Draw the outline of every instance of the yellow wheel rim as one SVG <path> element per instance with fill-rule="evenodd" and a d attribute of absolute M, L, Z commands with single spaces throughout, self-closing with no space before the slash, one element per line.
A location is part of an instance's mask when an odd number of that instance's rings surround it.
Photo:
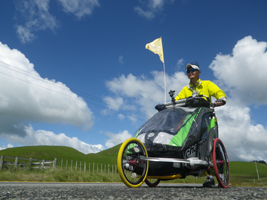
<path fill-rule="evenodd" d="M 140 155 L 147 157 L 148 155 L 145 147 L 143 143 L 139 140 L 135 138 L 130 138 L 123 142 L 119 150 L 117 160 L 118 171 L 123 183 L 129 187 L 138 187 L 142 185 L 145 180 L 147 176 L 149 165 L 148 161 L 141 161 L 138 159 Z"/>

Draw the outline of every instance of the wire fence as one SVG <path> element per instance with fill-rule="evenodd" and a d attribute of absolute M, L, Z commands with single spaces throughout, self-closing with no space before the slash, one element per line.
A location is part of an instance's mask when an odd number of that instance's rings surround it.
<path fill-rule="evenodd" d="M 78 171 L 83 172 L 104 173 L 111 174 L 109 173 L 116 174 L 117 172 L 117 167 L 116 165 L 106 164 L 91 162 L 78 161 L 68 160 L 61 159 L 60 163 L 59 164 L 57 157 L 53 160 L 36 159 L 30 158 L 14 157 L 1 155 L 0 164 L 0 170 L 7 169 L 39 169 L 56 168 L 64 170 Z"/>
<path fill-rule="evenodd" d="M 117 172 L 117 165 L 106 164 L 91 162 L 76 161 L 70 160 L 63 160 L 62 158 L 60 166 L 58 165 L 60 164 L 56 165 L 62 169 L 74 171 L 86 172 L 101 173 L 105 173 L 109 174 L 112 173 L 116 174 Z"/>

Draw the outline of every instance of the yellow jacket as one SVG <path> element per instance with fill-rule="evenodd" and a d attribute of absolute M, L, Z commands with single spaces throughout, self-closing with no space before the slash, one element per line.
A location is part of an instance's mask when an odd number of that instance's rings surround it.
<path fill-rule="evenodd" d="M 207 80 L 203 81 L 200 79 L 198 79 L 196 86 L 195 88 L 193 85 L 194 84 L 189 83 L 189 85 L 185 86 L 176 97 L 175 100 L 178 100 L 190 97 L 190 96 L 199 95 L 203 95 L 209 97 L 209 100 L 211 100 L 211 96 L 215 97 L 217 99 L 221 99 L 225 101 L 225 103 L 227 98 L 224 92 L 215 84 L 212 82 Z"/>

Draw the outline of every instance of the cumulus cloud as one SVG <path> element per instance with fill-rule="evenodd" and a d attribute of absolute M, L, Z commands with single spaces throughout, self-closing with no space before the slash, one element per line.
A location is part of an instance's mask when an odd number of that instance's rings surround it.
<path fill-rule="evenodd" d="M 63 8 L 64 12 L 68 13 L 73 14 L 79 19 L 87 15 L 91 15 L 94 8 L 100 6 L 99 1 L 97 0 L 59 0 Z"/>
<path fill-rule="evenodd" d="M 257 104 L 267 104 L 267 93 L 263 91 L 265 91 L 265 85 L 267 84 L 267 80 L 264 74 L 267 74 L 267 70 L 266 66 L 267 62 L 267 54 L 266 50 L 267 44 L 266 42 L 258 42 L 255 38 L 254 40 L 251 36 L 247 36 L 237 42 L 233 49 L 232 54 L 225 55 L 219 54 L 217 55 L 211 64 L 210 67 L 214 72 L 215 77 L 217 78 L 222 86 L 227 89 L 232 97 L 244 105 Z"/>
<path fill-rule="evenodd" d="M 146 4 L 141 6 L 136 6 L 134 9 L 137 13 L 139 16 L 144 17 L 150 20 L 151 19 L 153 19 L 158 12 L 162 10 L 165 2 L 164 0 L 150 0 L 146 1 L 142 4 Z M 143 8 L 141 7 L 145 7 L 145 9 Z"/>
<path fill-rule="evenodd" d="M 34 66 L 21 52 L 15 49 L 11 49 L 6 45 L 0 43 L 0 66 L 1 70 L 0 87 L 1 94 L 0 95 L 0 124 L 1 128 L 0 132 L 0 136 L 4 134 L 15 135 L 21 137 L 26 137 L 27 135 L 26 127 L 28 127 L 30 122 L 55 123 L 70 124 L 81 128 L 87 131 L 93 124 L 94 115 L 88 107 L 85 101 L 74 93 L 63 83 L 43 78 L 35 71 Z"/>
<path fill-rule="evenodd" d="M 101 144 L 95 145 L 91 145 L 79 140 L 77 137 L 69 137 L 64 134 L 65 133 L 56 134 L 50 131 L 40 130 L 34 131 L 32 127 L 29 124 L 25 129 L 25 133 L 26 133 L 24 137 L 21 137 L 18 135 L 2 134 L 2 138 L 3 138 L 7 141 L 18 144 L 27 146 L 32 145 L 48 145 L 67 146 L 72 147 L 81 152 L 85 154 L 92 153 L 96 153 L 105 149 Z M 13 145 L 8 144 L 7 148 L 13 147 Z M 5 147 L 1 148 L 4 149 Z"/>
<path fill-rule="evenodd" d="M 44 30 L 49 29 L 53 31 L 59 26 L 59 24 L 55 17 L 49 13 L 49 0 L 27 0 L 23 1 L 20 1 L 16 2 L 16 7 L 19 12 L 20 16 L 18 17 L 21 21 L 22 18 L 26 22 L 22 25 L 16 25 L 16 31 L 21 42 L 24 43 L 29 42 L 35 39 L 35 34 L 33 33 L 40 30 Z"/>
<path fill-rule="evenodd" d="M 7 146 L 0 146 L 0 150 L 3 150 L 9 148 L 13 148 L 13 145 L 9 143 Z"/>
<path fill-rule="evenodd" d="M 114 78 L 113 80 L 106 82 L 106 87 L 115 94 L 115 97 L 106 97 L 103 99 L 114 99 L 112 98 L 120 99 L 120 103 L 124 101 L 124 107 L 121 107 L 122 103 L 121 105 L 117 100 L 117 103 L 114 102 L 114 104 L 118 105 L 117 110 L 129 108 L 133 108 L 130 110 L 141 111 L 141 113 L 145 113 L 146 119 L 152 116 L 155 112 L 154 106 L 160 103 L 164 103 L 164 77 L 163 72 L 153 71 L 152 74 L 153 78 L 149 79 L 143 76 L 137 77 L 131 74 L 127 75 L 129 76 L 122 75 L 118 78 Z M 188 84 L 188 79 L 186 75 L 181 72 L 177 72 L 171 76 L 167 75 L 166 76 L 167 87 L 167 91 L 171 90 L 175 90 L 180 91 L 184 85 Z M 137 119 L 132 114 L 131 119 Z M 125 100 L 119 98 L 121 98 L 127 99 Z"/>
<path fill-rule="evenodd" d="M 214 72 L 215 81 L 228 95 L 227 105 L 216 109 L 217 116 L 219 124 L 219 135 L 225 145 L 229 155 L 230 160 L 243 160 L 247 161 L 256 160 L 267 160 L 267 152 L 266 147 L 267 139 L 267 131 L 263 125 L 253 122 L 251 118 L 251 111 L 250 106 L 255 104 L 264 106 L 267 102 L 267 93 L 265 91 L 266 80 L 265 75 L 267 72 L 267 54 L 266 52 L 267 42 L 259 42 L 249 36 L 238 41 L 233 48 L 232 54 L 224 55 L 219 53 L 210 64 L 210 69 Z M 151 79 L 143 76 L 138 77 L 131 74 L 126 76 L 122 75 L 106 83 L 107 88 L 114 94 L 113 98 L 117 98 L 121 97 L 128 105 L 135 106 L 140 116 L 144 114 L 147 119 L 155 113 L 154 106 L 159 103 L 163 103 L 164 91 L 163 72 L 153 71 Z M 167 82 L 167 91 L 171 90 L 169 89 L 180 91 L 182 87 L 188 84 L 188 78 L 183 72 L 177 72 L 172 75 L 167 74 L 166 78 Z M 183 60 L 179 60 L 177 65 L 180 65 Z M 128 115 L 127 117 L 133 117 Z"/>
<path fill-rule="evenodd" d="M 222 140 L 226 147 L 230 160 L 243 160 L 247 161 L 258 160 L 267 160 L 267 151 L 266 147 L 267 139 L 267 130 L 260 124 L 253 124 L 250 115 L 250 111 L 249 107 L 242 106 L 235 104 L 233 106 L 232 101 L 229 101 L 225 107 L 216 110 L 219 126 L 219 136 Z"/>
<path fill-rule="evenodd" d="M 123 104 L 124 103 L 123 98 L 119 97 L 113 98 L 108 96 L 103 98 L 104 102 L 106 102 L 106 105 L 107 103 L 109 109 L 112 110 L 118 110 L 122 108 Z"/>
<path fill-rule="evenodd" d="M 119 144 L 123 142 L 127 139 L 133 136 L 126 130 L 124 130 L 124 131 L 117 134 L 111 133 L 109 132 L 105 134 L 110 138 L 107 142 L 106 140 L 105 146 L 108 148 L 110 148 Z"/>
<path fill-rule="evenodd" d="M 218 54 L 212 62 L 210 67 L 213 71 L 218 83 L 227 90 L 231 98 L 223 109 L 220 109 L 217 113 L 218 118 L 220 118 L 220 134 L 224 142 L 227 146 L 231 158 L 245 160 L 249 161 L 254 160 L 267 160 L 267 152 L 266 147 L 267 139 L 267 131 L 262 124 L 253 124 L 250 115 L 251 110 L 248 106 L 253 105 L 262 105 L 267 103 L 267 97 L 266 92 L 264 92 L 267 81 L 264 75 L 267 73 L 267 54 L 266 52 L 267 42 L 259 42 L 250 36 L 247 36 L 237 42 L 233 49 L 232 54 L 224 55 Z"/>

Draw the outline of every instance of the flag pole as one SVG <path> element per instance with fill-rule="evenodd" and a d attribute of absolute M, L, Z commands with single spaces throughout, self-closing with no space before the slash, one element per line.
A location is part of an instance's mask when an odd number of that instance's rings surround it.
<path fill-rule="evenodd" d="M 166 91 L 166 81 L 165 68 L 165 63 L 163 63 L 164 75 L 164 85 L 165 95 L 164 93 L 165 99 L 165 104 L 166 102 L 166 94 L 167 96 Z"/>
<path fill-rule="evenodd" d="M 159 57 L 163 64 L 164 76 L 164 87 L 165 93 L 164 91 L 165 95 L 164 93 L 165 99 L 164 97 L 165 101 L 166 104 L 166 83 L 165 66 L 163 50 L 162 37 L 156 39 L 150 43 L 146 44 L 145 48 L 148 49 L 154 53 L 159 55 Z"/>

